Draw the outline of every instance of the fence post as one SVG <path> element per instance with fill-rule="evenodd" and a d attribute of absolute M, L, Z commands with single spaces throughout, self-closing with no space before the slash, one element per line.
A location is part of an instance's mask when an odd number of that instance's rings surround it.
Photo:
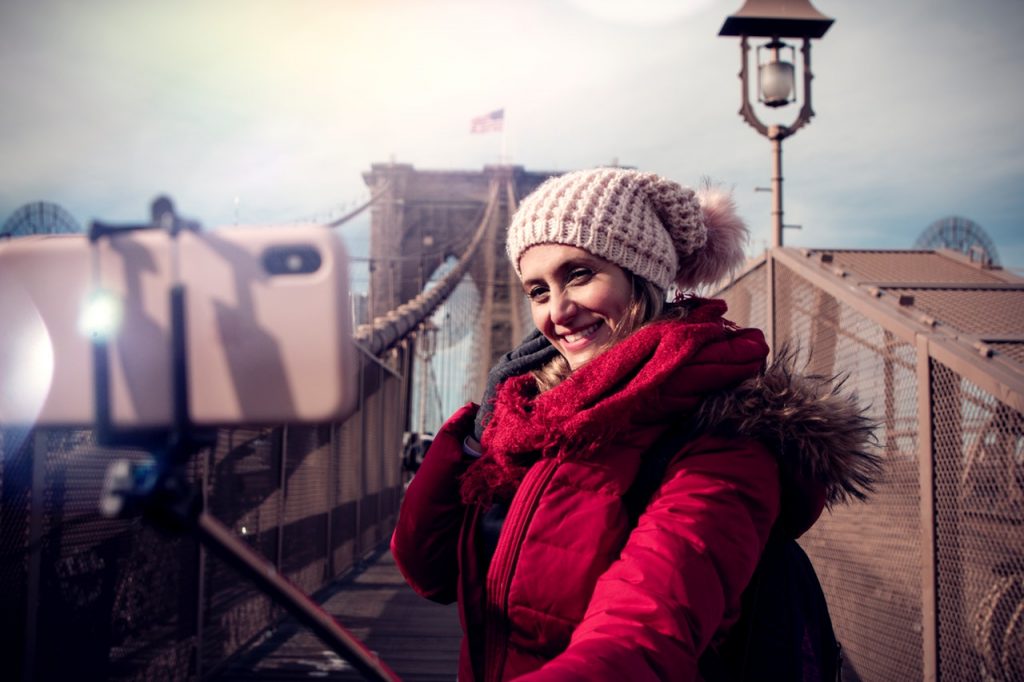
<path fill-rule="evenodd" d="M 29 564 L 27 578 L 26 620 L 24 673 L 23 680 L 35 680 L 41 582 L 42 523 L 46 463 L 48 452 L 46 431 L 42 429 L 34 429 L 31 433 L 31 445 L 29 449 L 31 460 L 31 495 L 29 503 Z"/>
<path fill-rule="evenodd" d="M 384 461 L 391 439 L 387 432 L 389 420 L 384 417 L 388 412 L 387 397 L 390 378 L 383 368 L 379 367 L 378 372 L 379 377 L 377 403 L 378 423 L 379 435 L 377 440 L 378 448 L 376 455 L 377 465 L 376 516 L 375 530 L 373 534 L 375 547 L 382 541 L 383 537 L 382 519 L 383 515 L 383 491 L 385 479 Z"/>
<path fill-rule="evenodd" d="M 340 447 L 337 433 L 339 426 L 337 422 L 332 422 L 329 427 L 328 458 L 327 466 L 328 472 L 325 483 L 327 487 L 326 492 L 327 501 L 326 505 L 325 574 L 325 581 L 334 580 L 333 522 L 334 511 L 338 503 L 337 484 L 340 468 L 338 464 Z"/>
<path fill-rule="evenodd" d="M 358 375 L 359 387 L 358 399 L 359 413 L 358 446 L 354 452 L 350 453 L 356 470 L 354 478 L 358 488 L 355 499 L 354 512 L 354 529 L 351 553 L 351 565 L 354 566 L 359 560 L 361 550 L 362 506 L 362 500 L 365 490 L 363 466 L 364 461 L 367 435 L 367 417 L 366 413 L 369 408 L 366 398 L 367 382 L 366 372 L 368 371 L 366 358 L 359 353 L 359 371 Z"/>
<path fill-rule="evenodd" d="M 923 656 L 922 663 L 923 681 L 934 682 L 938 676 L 937 566 L 934 457 L 932 413 L 932 387 L 929 342 L 927 336 L 918 334 L 916 338 L 916 360 L 918 403 L 918 451 L 921 529 L 922 599 L 921 603 Z"/>
<path fill-rule="evenodd" d="M 283 574 L 283 557 L 284 535 L 286 522 L 287 490 L 287 451 L 288 427 L 283 425 L 280 429 L 279 446 L 279 480 L 280 494 L 279 498 L 277 542 L 275 564 L 279 573 Z"/>
<path fill-rule="evenodd" d="M 197 543 L 196 588 L 195 634 L 194 657 L 195 679 L 199 680 L 203 679 L 205 672 L 203 663 L 205 606 L 206 602 L 207 556 L 206 549 L 203 543 Z M 198 489 L 202 500 L 202 509 L 209 509 L 210 499 L 211 473 L 214 467 L 217 445 L 204 449 L 198 457 L 197 464 Z M 229 431 L 228 440 L 228 451 L 230 451 L 233 432 Z M 223 436 L 222 431 L 218 436 L 217 444 Z"/>
<path fill-rule="evenodd" d="M 369 428 L 369 417 L 372 401 L 365 399 L 367 386 L 366 377 L 366 372 L 376 369 L 376 364 L 370 363 L 372 367 L 367 367 L 365 360 L 361 360 L 360 377 L 360 400 L 361 406 L 360 423 L 361 433 L 359 455 L 359 493 L 356 506 L 356 531 L 353 548 L 353 563 L 361 561 L 364 552 L 363 543 L 363 508 L 367 492 L 367 448 Z"/>
<path fill-rule="evenodd" d="M 776 352 L 776 320 L 775 303 L 776 297 L 775 274 L 776 264 L 774 256 L 774 249 L 769 249 L 766 254 L 766 275 L 767 279 L 766 296 L 766 328 L 764 331 L 769 348 L 769 360 L 774 359 Z"/>

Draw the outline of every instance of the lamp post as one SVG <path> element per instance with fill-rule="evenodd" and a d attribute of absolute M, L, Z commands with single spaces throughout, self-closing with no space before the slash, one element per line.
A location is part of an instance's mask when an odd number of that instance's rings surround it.
<path fill-rule="evenodd" d="M 814 116 L 811 101 L 810 39 L 822 37 L 834 20 L 825 16 L 812 6 L 810 0 L 746 0 L 740 10 L 726 19 L 720 31 L 719 36 L 739 36 L 741 52 L 741 108 L 739 112 L 746 122 L 770 140 L 772 156 L 771 172 L 772 210 L 772 246 L 777 247 L 783 244 L 782 164 L 782 141 L 804 126 Z M 750 101 L 749 52 L 748 40 L 752 37 L 770 39 L 757 48 L 758 71 L 757 76 L 758 101 L 770 108 L 783 107 L 798 100 L 794 48 L 780 38 L 802 38 L 802 104 L 796 119 L 789 125 L 767 125 L 758 118 Z"/>

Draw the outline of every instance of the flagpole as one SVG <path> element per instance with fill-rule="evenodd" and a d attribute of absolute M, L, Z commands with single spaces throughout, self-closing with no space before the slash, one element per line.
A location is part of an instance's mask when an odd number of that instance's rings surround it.
<path fill-rule="evenodd" d="M 507 162 L 507 148 L 506 144 L 507 134 L 507 117 L 505 112 L 503 109 L 502 120 L 501 147 L 499 165 L 505 165 Z"/>

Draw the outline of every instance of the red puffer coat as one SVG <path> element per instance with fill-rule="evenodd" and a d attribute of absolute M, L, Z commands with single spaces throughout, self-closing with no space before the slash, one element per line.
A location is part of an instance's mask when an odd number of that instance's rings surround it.
<path fill-rule="evenodd" d="M 514 377 L 501 386 L 483 440 L 484 456 L 477 462 L 462 453 L 463 438 L 472 432 L 475 407 L 468 404 L 449 420 L 436 437 L 406 495 L 392 542 L 393 555 L 410 585 L 423 596 L 446 604 L 458 598 L 464 633 L 459 680 L 697 680 L 697 661 L 702 651 L 736 621 L 741 597 L 781 510 L 794 534 L 810 526 L 822 510 L 829 482 L 800 475 L 806 468 L 779 464 L 779 455 L 753 436 L 737 435 L 728 416 L 702 421 L 707 428 L 679 450 L 634 528 L 622 498 L 635 478 L 642 456 L 666 429 L 700 413 L 712 397 L 759 378 L 768 349 L 759 330 L 737 330 L 722 319 L 725 304 L 713 300 L 697 307 L 685 320 L 651 324 L 578 369 L 558 387 L 538 396 L 531 376 Z M 515 491 L 489 569 L 483 571 L 478 527 L 489 491 Z"/>

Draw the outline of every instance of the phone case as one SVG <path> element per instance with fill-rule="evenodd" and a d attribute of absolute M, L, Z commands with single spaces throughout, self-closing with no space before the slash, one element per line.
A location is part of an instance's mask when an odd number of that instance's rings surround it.
<path fill-rule="evenodd" d="M 317 224 L 268 230 L 263 228 L 234 228 L 200 235 L 182 234 L 180 256 L 182 279 L 190 284 L 187 292 L 190 399 L 194 420 L 201 424 L 236 423 L 323 422 L 345 416 L 354 409 L 357 387 L 348 287 L 347 259 L 341 240 L 328 229 Z"/>
<path fill-rule="evenodd" d="M 83 425 L 92 421 L 92 361 L 90 345 L 78 325 L 89 294 L 91 263 L 88 242 L 83 235 L 21 236 L 0 242 L 0 425 L 62 424 Z"/>
<path fill-rule="evenodd" d="M 109 340 L 112 421 L 116 427 L 160 427 L 172 422 L 172 367 L 170 289 L 178 281 L 184 288 L 189 415 L 199 425 L 314 423 L 343 418 L 355 408 L 356 382 L 348 296 L 347 259 L 340 238 L 320 225 L 268 227 L 232 227 L 202 233 L 184 232 L 174 239 L 164 231 L 142 230 L 100 239 L 94 246 L 82 235 L 27 237 L 0 244 L 0 320 L 4 320 L 0 343 L 0 424 L 86 425 L 94 421 L 92 335 L 100 332 L 105 321 L 119 321 Z"/>

